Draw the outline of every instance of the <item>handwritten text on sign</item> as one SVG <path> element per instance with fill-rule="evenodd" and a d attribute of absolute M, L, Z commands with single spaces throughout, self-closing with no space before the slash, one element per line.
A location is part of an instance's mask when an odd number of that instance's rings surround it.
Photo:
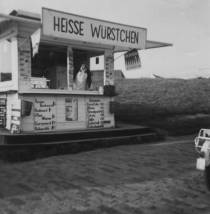
<path fill-rule="evenodd" d="M 50 98 L 43 98 L 39 97 L 41 98 L 35 98 L 34 109 L 34 129 L 37 130 L 42 131 L 46 131 L 55 130 L 56 126 L 56 103 L 54 99 Z"/>
<path fill-rule="evenodd" d="M 98 20 L 81 16 L 71 14 L 44 8 L 42 10 L 43 31 L 43 35 L 47 36 L 51 36 L 59 38 L 75 40 L 95 43 L 102 44 L 112 45 L 131 48 L 144 49 L 146 41 L 146 29 L 144 28 L 135 27 L 126 25 L 109 22 L 108 21 Z"/>
<path fill-rule="evenodd" d="M 95 98 L 90 98 L 87 104 L 88 116 L 88 126 L 89 128 L 93 128 L 104 127 L 104 104 L 102 100 Z"/>

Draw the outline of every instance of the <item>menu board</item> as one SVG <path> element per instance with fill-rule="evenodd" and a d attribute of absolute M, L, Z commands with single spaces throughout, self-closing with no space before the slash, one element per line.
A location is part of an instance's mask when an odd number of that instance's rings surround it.
<path fill-rule="evenodd" d="M 13 134 L 19 134 L 21 132 L 20 123 L 21 113 L 21 109 L 17 108 L 12 108 L 11 111 L 11 121 L 10 132 Z"/>
<path fill-rule="evenodd" d="M 56 102 L 54 98 L 38 97 L 40 98 L 35 98 L 34 109 L 34 130 L 44 131 L 48 131 L 55 130 L 56 128 Z"/>
<path fill-rule="evenodd" d="M 100 99 L 94 98 L 90 98 L 87 104 L 87 108 L 88 122 L 88 127 L 91 128 L 95 128 L 104 127 L 104 104 L 102 100 Z"/>
<path fill-rule="evenodd" d="M 0 127 L 4 127 L 6 124 L 6 98 L 0 97 Z"/>
<path fill-rule="evenodd" d="M 78 120 L 78 99 L 76 98 L 66 98 L 65 101 L 65 109 L 66 121 L 74 121 Z"/>

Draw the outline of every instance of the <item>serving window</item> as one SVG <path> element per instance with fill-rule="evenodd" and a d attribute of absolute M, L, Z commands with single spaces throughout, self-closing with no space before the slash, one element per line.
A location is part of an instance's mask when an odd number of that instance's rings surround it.
<path fill-rule="evenodd" d="M 67 89 L 67 48 L 62 46 L 55 46 L 43 44 L 40 44 L 39 51 L 32 59 L 32 67 L 31 80 L 32 88 L 40 88 L 59 89 Z"/>
<path fill-rule="evenodd" d="M 99 89 L 98 80 L 102 84 L 99 86 L 103 86 L 103 73 L 95 80 L 95 76 L 93 73 L 96 71 L 91 71 L 90 68 L 91 58 L 100 55 L 105 54 L 101 51 L 72 48 L 71 51 L 71 55 L 67 54 L 69 50 L 67 46 L 59 46 L 50 44 L 40 43 L 38 53 L 34 56 L 32 58 L 31 83 L 31 88 L 46 88 L 50 89 L 71 90 L 91 90 L 95 91 Z"/>
<path fill-rule="evenodd" d="M 77 85 L 76 87 L 77 81 L 77 79 L 80 74 L 81 70 L 81 66 L 85 65 L 86 66 L 88 71 L 85 73 L 87 73 L 86 84 L 87 82 L 86 90 L 94 90 L 94 91 L 98 90 L 100 86 L 103 86 L 103 72 L 99 71 L 98 74 L 100 75 L 95 75 L 96 71 L 95 70 L 91 70 L 92 66 L 91 67 L 92 58 L 99 55 L 103 55 L 105 53 L 99 51 L 91 50 L 73 49 L 73 66 L 74 64 L 73 79 L 74 84 L 73 88 L 77 90 Z M 100 85 L 99 83 L 100 81 Z"/>

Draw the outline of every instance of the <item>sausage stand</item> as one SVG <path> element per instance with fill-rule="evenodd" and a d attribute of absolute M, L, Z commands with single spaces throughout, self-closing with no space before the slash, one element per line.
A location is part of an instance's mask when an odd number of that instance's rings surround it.
<path fill-rule="evenodd" d="M 0 14 L 0 122 L 1 130 L 7 130 L 10 134 L 41 133 L 45 132 L 50 133 L 62 131 L 103 129 L 110 128 L 115 128 L 115 122 L 113 106 L 115 93 L 114 90 L 114 53 L 119 52 L 128 51 L 132 49 L 142 50 L 143 49 L 161 47 L 171 45 L 165 43 L 155 42 L 147 40 L 147 29 L 105 21 L 53 10 L 42 7 L 42 16 L 41 18 L 35 14 L 22 11 L 14 11 L 7 15 Z M 93 81 L 90 87 L 84 90 L 80 90 L 75 87 L 75 78 L 82 64 L 84 64 L 90 67 L 90 58 L 104 55 L 104 66 L 103 85 L 94 85 Z"/>

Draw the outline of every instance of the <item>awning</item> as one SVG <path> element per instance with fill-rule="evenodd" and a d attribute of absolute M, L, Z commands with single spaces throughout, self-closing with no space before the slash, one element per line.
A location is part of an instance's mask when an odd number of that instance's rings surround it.
<path fill-rule="evenodd" d="M 159 42 L 157 41 L 146 40 L 146 48 L 145 49 L 157 48 L 171 46 L 173 45 L 170 43 Z"/>
<path fill-rule="evenodd" d="M 25 24 L 27 24 L 31 26 L 34 26 L 34 32 L 38 29 L 42 27 L 41 19 L 39 20 L 38 16 L 35 14 L 29 12 L 19 11 L 14 11 L 9 15 L 0 14 L 0 28 L 4 26 L 9 22 L 15 22 Z M 128 51 L 132 49 L 132 47 L 123 47 L 119 45 L 114 46 L 109 44 L 96 44 L 89 42 L 80 41 L 74 40 L 74 41 L 67 39 L 61 39 L 57 37 L 46 36 L 40 35 L 40 41 L 47 42 L 51 42 L 59 44 L 65 44 L 84 45 L 92 47 L 109 48 L 113 49 L 114 52 L 121 52 Z M 159 42 L 158 41 L 146 40 L 144 49 L 158 48 L 163 47 L 172 46 L 172 44 L 171 43 Z M 2 36 L 4 35 L 0 35 L 0 39 Z"/>
<path fill-rule="evenodd" d="M 0 24 L 5 21 L 13 21 L 22 23 L 26 23 L 37 24 L 41 26 L 41 21 L 39 20 L 35 20 L 27 18 L 18 17 L 13 15 L 10 15 L 0 14 Z"/>
<path fill-rule="evenodd" d="M 17 32 L 17 30 L 14 26 L 13 23 L 12 23 L 10 18 L 6 16 L 1 16 L 1 13 L 0 15 L 0 40 L 2 39 L 6 39 L 16 36 Z"/>

